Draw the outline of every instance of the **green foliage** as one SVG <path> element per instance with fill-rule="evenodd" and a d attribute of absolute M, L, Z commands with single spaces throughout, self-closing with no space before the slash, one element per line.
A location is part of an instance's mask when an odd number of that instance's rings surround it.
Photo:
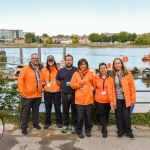
<path fill-rule="evenodd" d="M 111 38 L 111 42 L 115 43 L 113 42 L 118 41 L 118 35 L 112 35 Z"/>
<path fill-rule="evenodd" d="M 104 34 L 102 33 L 100 36 L 100 41 L 103 42 L 109 42 L 109 38 Z"/>
<path fill-rule="evenodd" d="M 35 35 L 35 42 L 39 44 L 40 43 L 42 43 L 42 41 L 41 37 L 37 35 L 36 37 Z"/>
<path fill-rule="evenodd" d="M 45 33 L 44 34 L 43 32 L 42 37 L 46 38 L 50 37 Z"/>
<path fill-rule="evenodd" d="M 134 43 L 136 45 L 150 45 L 150 34 L 144 34 L 137 36 Z"/>
<path fill-rule="evenodd" d="M 129 34 L 126 32 L 120 32 L 118 36 L 118 41 L 121 42 L 127 42 L 128 40 Z"/>
<path fill-rule="evenodd" d="M 29 43 L 34 43 L 35 41 L 35 34 L 31 33 L 27 33 L 25 36 L 26 42 Z"/>
<path fill-rule="evenodd" d="M 4 51 L 0 51 L 0 66 L 4 66 L 4 63 L 2 62 L 7 62 L 6 52 Z"/>
<path fill-rule="evenodd" d="M 47 47 L 47 44 L 45 43 L 43 43 L 43 47 Z"/>
<path fill-rule="evenodd" d="M 46 44 L 52 44 L 53 42 L 51 37 L 50 37 L 45 40 Z"/>
<path fill-rule="evenodd" d="M 10 79 L 6 80 L 3 80 L 3 73 L 1 73 L 0 76 L 0 115 L 1 117 L 7 115 L 11 114 L 12 115 L 16 115 L 18 113 L 19 109 L 19 96 L 17 92 L 17 84 L 15 82 L 11 81 L 9 82 L 8 80 Z"/>
<path fill-rule="evenodd" d="M 89 35 L 88 38 L 91 42 L 101 42 L 101 38 L 99 34 L 95 33 L 93 33 Z"/>
<path fill-rule="evenodd" d="M 62 42 L 58 41 L 56 41 L 55 39 L 54 44 L 60 44 Z"/>
<path fill-rule="evenodd" d="M 73 37 L 72 39 L 72 43 L 78 43 L 78 37 Z"/>
<path fill-rule="evenodd" d="M 129 34 L 129 36 L 128 40 L 132 42 L 135 41 L 135 40 L 137 36 L 137 34 L 135 33 L 131 34 Z"/>

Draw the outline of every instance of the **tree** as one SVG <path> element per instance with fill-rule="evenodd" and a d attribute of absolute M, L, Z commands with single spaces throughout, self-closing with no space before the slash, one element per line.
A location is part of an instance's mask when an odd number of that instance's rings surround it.
<path fill-rule="evenodd" d="M 41 37 L 37 35 L 36 37 L 35 35 L 35 39 L 36 43 L 42 43 L 42 41 Z"/>
<path fill-rule="evenodd" d="M 51 37 L 48 38 L 44 41 L 48 44 L 52 44 L 53 42 Z"/>
<path fill-rule="evenodd" d="M 25 36 L 26 42 L 29 43 L 34 43 L 35 41 L 35 34 L 31 33 L 27 33 Z"/>
<path fill-rule="evenodd" d="M 113 42 L 118 41 L 118 35 L 115 34 L 111 36 L 111 42 L 115 43 Z"/>
<path fill-rule="evenodd" d="M 97 33 L 93 33 L 89 35 L 88 38 L 91 42 L 101 42 L 101 38 L 99 34 Z"/>
<path fill-rule="evenodd" d="M 99 41 L 104 42 L 109 42 L 109 37 L 108 37 L 104 34 L 103 33 L 100 35 L 100 39 L 102 39 Z"/>
<path fill-rule="evenodd" d="M 118 41 L 121 42 L 127 42 L 129 38 L 129 34 L 126 32 L 120 32 L 118 36 Z"/>
<path fill-rule="evenodd" d="M 129 39 L 128 40 L 133 42 L 133 40 L 134 42 L 137 36 L 137 34 L 135 33 L 131 34 L 129 34 Z"/>
<path fill-rule="evenodd" d="M 72 39 L 72 43 L 78 43 L 78 37 L 73 37 Z"/>
<path fill-rule="evenodd" d="M 136 45 L 150 45 L 150 34 L 144 34 L 137 36 L 134 43 Z"/>
<path fill-rule="evenodd" d="M 44 34 L 43 32 L 42 37 L 46 38 L 50 37 L 45 33 Z"/>

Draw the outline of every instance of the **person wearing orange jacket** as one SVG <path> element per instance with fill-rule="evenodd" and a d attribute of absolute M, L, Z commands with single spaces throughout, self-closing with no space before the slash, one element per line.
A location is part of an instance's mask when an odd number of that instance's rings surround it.
<path fill-rule="evenodd" d="M 55 61 L 54 56 L 50 55 L 47 58 L 46 66 L 42 71 L 42 79 L 44 91 L 44 98 L 46 113 L 45 124 L 44 129 L 48 129 L 51 124 L 51 118 L 52 102 L 54 103 L 55 113 L 56 121 L 58 128 L 61 128 L 62 126 L 62 121 L 61 104 L 61 97 L 60 86 L 56 79 L 57 72 L 58 72 L 60 68 L 57 66 Z"/>
<path fill-rule="evenodd" d="M 31 60 L 28 65 L 22 68 L 19 75 L 18 82 L 18 89 L 19 93 L 22 98 L 22 106 L 23 104 L 22 111 L 22 122 L 21 124 L 22 134 L 27 134 L 28 122 L 30 114 L 31 108 L 32 110 L 32 119 L 33 125 L 36 129 L 40 129 L 42 128 L 38 125 L 39 121 L 39 107 L 41 102 L 42 92 L 41 72 L 41 70 L 43 67 L 44 66 L 39 63 L 39 58 L 38 54 L 34 53 L 31 56 Z"/>
<path fill-rule="evenodd" d="M 91 130 L 93 126 L 92 120 L 93 116 L 93 94 L 92 90 L 93 78 L 93 73 L 90 71 L 89 70 L 88 63 L 86 59 L 80 59 L 78 62 L 78 69 L 73 75 L 71 80 L 70 85 L 72 89 L 75 89 L 75 102 L 76 106 L 77 122 L 77 133 L 79 137 L 80 138 L 84 138 L 83 132 L 82 130 L 83 126 L 83 122 L 85 122 L 85 132 L 87 137 L 91 137 Z"/>
<path fill-rule="evenodd" d="M 131 73 L 128 71 L 127 70 L 122 61 L 120 58 L 116 58 L 113 62 L 112 72 L 112 76 L 114 79 L 112 83 L 110 83 L 111 98 L 111 107 L 115 109 L 115 113 L 117 129 L 118 129 L 117 134 L 118 132 L 118 138 L 122 138 L 123 134 L 126 134 L 126 136 L 132 139 L 136 139 L 135 138 L 132 131 L 131 126 L 130 107 L 135 104 L 136 98 L 136 91 L 135 87 L 134 80 Z"/>
<path fill-rule="evenodd" d="M 104 63 L 100 63 L 99 65 L 99 69 L 100 73 L 95 75 L 95 76 L 93 80 L 93 85 L 95 90 L 95 94 L 94 98 L 96 107 L 97 107 L 99 118 L 99 120 L 102 126 L 102 131 L 101 131 L 103 135 L 103 138 L 107 138 L 107 123 L 109 118 L 110 108 L 110 97 L 108 92 L 109 90 L 108 91 L 109 82 L 114 79 L 108 74 L 107 69 L 107 65 Z"/>

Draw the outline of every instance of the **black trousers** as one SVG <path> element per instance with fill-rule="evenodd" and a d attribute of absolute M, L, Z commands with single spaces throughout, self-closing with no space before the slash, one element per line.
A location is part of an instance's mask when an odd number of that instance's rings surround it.
<path fill-rule="evenodd" d="M 121 134 L 126 133 L 128 135 L 132 134 L 131 124 L 130 111 L 130 107 L 126 107 L 124 98 L 123 100 L 118 99 L 120 100 L 117 100 L 117 109 L 115 111 L 116 123 L 118 131 L 117 130 L 118 134 Z"/>
<path fill-rule="evenodd" d="M 86 106 L 82 105 L 80 105 L 76 104 L 77 120 L 77 133 L 81 133 L 82 131 L 83 126 L 83 122 L 84 122 L 85 130 L 85 132 L 91 132 L 91 130 L 93 126 L 93 105 L 91 104 Z"/>
<path fill-rule="evenodd" d="M 95 102 L 98 112 L 100 123 L 102 126 L 102 130 L 103 134 L 105 132 L 107 132 L 107 124 L 109 119 L 110 107 L 110 103 L 103 103 Z"/>
<path fill-rule="evenodd" d="M 51 124 L 51 117 L 52 103 L 54 103 L 55 113 L 56 121 L 57 125 L 60 124 L 62 124 L 62 120 L 61 105 L 61 94 L 60 92 L 52 93 L 48 92 L 44 92 L 44 97 L 45 107 L 46 111 L 45 124 Z"/>
<path fill-rule="evenodd" d="M 26 99 L 28 98 L 23 98 L 22 101 L 22 122 L 21 126 L 22 130 L 27 129 L 28 127 L 28 123 L 30 115 L 30 112 L 32 108 L 32 119 L 33 125 L 37 125 L 39 122 L 39 107 L 41 102 L 41 98 L 34 98 Z"/>
<path fill-rule="evenodd" d="M 76 109 L 74 101 L 75 103 L 75 95 L 73 95 L 67 94 L 62 92 L 62 99 L 63 113 L 64 126 L 69 126 L 69 115 L 70 105 L 71 107 L 71 125 L 75 127 L 76 127 L 77 120 L 76 113 Z"/>

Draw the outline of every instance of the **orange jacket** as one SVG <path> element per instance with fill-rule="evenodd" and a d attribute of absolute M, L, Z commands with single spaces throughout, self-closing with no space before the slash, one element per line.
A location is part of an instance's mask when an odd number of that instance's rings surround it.
<path fill-rule="evenodd" d="M 125 100 L 126 104 L 126 108 L 127 107 L 131 106 L 131 104 L 134 104 L 136 100 L 136 91 L 135 87 L 134 80 L 131 73 L 129 72 L 124 72 L 121 79 L 122 86 L 124 93 Z M 109 94 L 110 92 L 111 96 L 110 94 L 111 100 L 111 102 L 114 106 L 116 109 L 116 93 L 114 80 L 111 81 L 113 82 L 110 82 Z M 115 77 L 115 75 L 113 75 L 113 79 Z"/>
<path fill-rule="evenodd" d="M 35 72 L 30 66 L 30 65 L 23 67 L 20 72 L 18 80 L 18 90 L 20 95 L 23 96 L 24 96 L 25 94 L 26 98 L 35 98 L 42 97 L 42 84 L 41 79 L 40 80 L 40 84 L 38 85 Z M 41 65 L 39 65 L 39 68 L 40 70 L 44 67 Z M 40 78 L 41 78 L 41 70 L 40 72 Z"/>
<path fill-rule="evenodd" d="M 108 74 L 104 80 L 101 76 L 100 78 L 100 74 L 96 74 L 94 78 L 93 79 L 93 84 L 95 91 L 95 93 L 94 100 L 100 103 L 110 103 L 110 99 L 109 95 L 110 96 L 108 92 L 108 88 L 109 84 L 110 81 L 114 79 L 110 76 Z"/>
<path fill-rule="evenodd" d="M 55 66 L 54 66 L 52 70 L 51 71 L 46 68 L 46 67 L 43 69 L 42 70 L 41 74 L 42 72 L 42 82 L 46 85 L 44 87 L 44 91 L 50 92 L 54 93 L 52 92 L 58 92 L 60 90 L 60 86 L 57 81 L 56 78 L 57 73 L 60 68 L 61 67 L 56 67 L 59 69 L 57 70 Z"/>
<path fill-rule="evenodd" d="M 80 75 L 78 71 L 76 71 L 73 75 L 71 80 L 70 85 L 72 89 L 75 89 L 75 104 L 84 105 L 94 104 L 93 103 L 93 94 L 92 90 L 93 78 L 93 73 L 90 71 L 87 72 L 84 78 L 83 78 L 85 82 L 83 86 L 83 84 L 81 80 L 82 80 Z"/>

